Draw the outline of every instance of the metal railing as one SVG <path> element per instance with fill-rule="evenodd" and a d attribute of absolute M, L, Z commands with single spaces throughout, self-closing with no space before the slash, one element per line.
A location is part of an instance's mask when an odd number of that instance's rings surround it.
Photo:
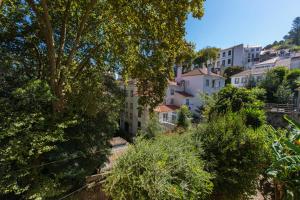
<path fill-rule="evenodd" d="M 265 103 L 265 108 L 266 112 L 283 113 L 288 114 L 295 113 L 299 113 L 299 109 L 293 104 L 279 104 L 271 103 L 267 103 L 266 105 Z"/>

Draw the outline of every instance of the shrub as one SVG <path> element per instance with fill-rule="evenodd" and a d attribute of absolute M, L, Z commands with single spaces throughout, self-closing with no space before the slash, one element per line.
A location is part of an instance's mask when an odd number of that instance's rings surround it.
<path fill-rule="evenodd" d="M 164 132 L 164 128 L 162 126 L 159 122 L 158 118 L 156 116 L 152 115 L 151 117 L 150 115 L 150 120 L 148 121 L 145 129 L 139 131 L 138 134 L 146 139 L 151 139 L 158 135 L 163 133 Z"/>
<path fill-rule="evenodd" d="M 200 125 L 195 129 L 194 133 L 195 141 L 202 145 L 204 152 L 203 157 L 207 162 L 207 168 L 209 172 L 214 173 L 217 177 L 213 180 L 215 187 L 214 192 L 214 196 L 223 199 L 228 199 L 232 200 L 237 199 L 247 199 L 252 194 L 254 194 L 256 189 L 258 176 L 264 171 L 264 167 L 268 161 L 270 156 L 270 149 L 268 145 L 268 140 L 263 127 L 255 130 L 246 126 L 243 115 L 235 113 L 227 113 L 226 115 L 217 117 L 213 119 L 206 124 Z"/>
<path fill-rule="evenodd" d="M 178 118 L 177 125 L 179 127 L 183 127 L 181 128 L 188 129 L 191 125 L 191 119 L 190 119 L 192 114 L 191 113 L 189 109 L 186 105 L 182 105 L 178 114 Z"/>
<path fill-rule="evenodd" d="M 245 115 L 245 122 L 247 126 L 250 126 L 254 128 L 257 128 L 265 124 L 266 120 L 265 112 L 262 110 L 250 108 L 246 108 L 248 109 L 245 109 L 243 114 Z"/>
<path fill-rule="evenodd" d="M 221 115 L 230 112 L 241 112 L 246 115 L 247 121 L 247 125 L 251 125 L 255 127 L 262 125 L 265 120 L 265 114 L 262 108 L 264 104 L 262 100 L 264 99 L 265 91 L 264 89 L 256 88 L 251 89 L 241 88 L 237 88 L 231 85 L 229 85 L 224 88 L 217 94 L 213 104 L 209 105 L 207 109 L 207 115 L 210 120 L 215 116 Z"/>
<path fill-rule="evenodd" d="M 196 155 L 195 149 L 188 134 L 177 136 L 162 136 L 155 140 L 148 140 L 138 139 L 136 144 L 130 147 L 125 155 L 120 158 L 110 174 L 107 178 L 107 182 L 105 186 L 105 191 L 114 199 L 181 199 L 206 199 L 211 194 L 213 186 L 211 181 L 212 176 L 203 170 L 203 163 Z"/>

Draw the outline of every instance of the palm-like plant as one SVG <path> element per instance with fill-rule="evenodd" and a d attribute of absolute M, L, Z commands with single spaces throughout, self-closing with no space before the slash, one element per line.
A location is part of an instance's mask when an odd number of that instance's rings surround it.
<path fill-rule="evenodd" d="M 274 160 L 271 166 L 267 169 L 267 174 L 274 179 L 275 187 L 276 190 L 275 195 L 275 199 L 282 200 L 280 199 L 289 200 L 293 200 L 300 199 L 300 126 L 289 118 L 285 116 L 285 118 L 290 125 L 289 130 L 285 133 L 287 134 L 283 134 L 277 130 L 277 137 L 274 142 L 272 146 L 274 155 Z"/>

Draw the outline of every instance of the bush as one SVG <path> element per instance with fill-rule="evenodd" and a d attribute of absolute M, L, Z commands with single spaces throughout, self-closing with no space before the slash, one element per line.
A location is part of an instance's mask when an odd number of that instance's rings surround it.
<path fill-rule="evenodd" d="M 138 136 L 139 135 L 146 139 L 151 139 L 163 133 L 164 129 L 160 123 L 157 117 L 152 115 L 151 117 L 150 115 L 150 119 L 147 123 L 147 125 L 145 129 L 138 132 Z"/>
<path fill-rule="evenodd" d="M 254 128 L 257 128 L 265 124 L 266 120 L 265 112 L 262 110 L 255 109 L 251 108 L 246 108 L 248 109 L 245 109 L 243 114 L 245 115 L 245 122 L 247 126 L 250 126 Z"/>
<path fill-rule="evenodd" d="M 195 149 L 192 143 L 189 135 L 162 136 L 155 140 L 148 140 L 138 139 L 136 144 L 130 147 L 125 155 L 120 158 L 108 177 L 105 187 L 105 191 L 114 199 L 181 199 L 206 199 L 211 194 L 213 186 L 211 180 L 212 176 L 203 170 L 203 163 L 196 155 Z"/>
<path fill-rule="evenodd" d="M 241 88 L 237 88 L 231 85 L 228 85 L 219 92 L 216 96 L 214 103 L 208 106 L 207 111 L 208 119 L 211 120 L 215 116 L 221 115 L 230 112 L 241 112 L 246 115 L 247 120 L 246 124 L 251 126 L 256 127 L 264 123 L 265 119 L 265 114 L 262 108 L 263 108 L 264 104 L 262 100 L 264 99 L 265 93 L 265 89 L 255 88 L 251 89 Z"/>
<path fill-rule="evenodd" d="M 255 130 L 246 126 L 243 115 L 235 113 L 227 113 L 226 115 L 217 117 L 213 119 L 206 124 L 200 125 L 195 129 L 194 133 L 195 141 L 202 145 L 204 152 L 203 157 L 207 162 L 207 168 L 209 172 L 214 173 L 216 177 L 213 182 L 215 187 L 214 192 L 214 197 L 220 199 L 228 199 L 232 200 L 237 199 L 247 199 L 252 194 L 254 194 L 256 189 L 258 176 L 264 171 L 264 167 L 268 161 L 270 156 L 270 149 L 268 145 L 268 140 L 263 127 Z"/>
<path fill-rule="evenodd" d="M 191 119 L 190 119 L 192 114 L 191 113 L 189 109 L 186 105 L 182 105 L 178 114 L 177 126 L 180 127 L 185 128 L 183 129 L 188 129 L 191 125 Z"/>

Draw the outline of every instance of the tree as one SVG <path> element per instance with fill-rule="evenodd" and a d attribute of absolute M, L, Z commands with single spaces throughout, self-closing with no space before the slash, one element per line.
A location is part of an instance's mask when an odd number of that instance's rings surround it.
<path fill-rule="evenodd" d="M 246 199 L 256 193 L 257 183 L 257 179 L 261 173 L 265 170 L 264 166 L 267 166 L 270 159 L 271 152 L 269 146 L 269 138 L 264 127 L 253 129 L 246 125 L 244 116 L 238 113 L 230 113 L 230 112 L 214 118 L 205 124 L 200 124 L 194 131 L 194 135 L 196 143 L 203 148 L 204 152 L 200 151 L 199 153 L 206 162 L 207 170 L 215 175 L 215 179 L 213 180 L 214 186 L 213 199 L 235 200 L 242 199 Z"/>
<path fill-rule="evenodd" d="M 296 17 L 293 22 L 292 27 L 288 34 L 283 38 L 286 40 L 290 40 L 292 44 L 299 45 L 300 45 L 300 17 Z"/>
<path fill-rule="evenodd" d="M 282 66 L 283 67 L 277 67 L 267 72 L 265 78 L 260 82 L 258 86 L 266 90 L 266 101 L 272 103 L 274 103 L 274 99 L 275 99 L 274 95 L 278 89 L 279 85 L 283 84 L 281 83 L 285 80 L 287 73 L 288 75 L 288 70 L 287 68 Z"/>
<path fill-rule="evenodd" d="M 185 42 L 185 44 L 182 49 L 178 54 L 175 59 L 176 67 L 182 67 L 182 72 L 187 72 L 191 70 L 192 66 L 192 62 L 194 59 L 196 55 L 195 50 L 195 45 L 191 43 Z"/>
<path fill-rule="evenodd" d="M 215 47 L 206 47 L 198 52 L 197 58 L 194 60 L 194 64 L 197 66 L 201 68 L 203 64 L 206 67 L 210 67 L 208 66 L 217 60 L 220 49 Z"/>
<path fill-rule="evenodd" d="M 164 130 L 162 126 L 159 122 L 158 117 L 154 115 L 152 115 L 147 123 L 146 128 L 139 131 L 139 135 L 143 137 L 143 138 L 150 139 L 154 138 L 159 135 L 163 133 Z"/>
<path fill-rule="evenodd" d="M 192 115 L 188 107 L 189 106 L 183 105 L 180 109 L 178 113 L 177 126 L 182 128 L 187 129 L 191 126 L 191 115 Z"/>
<path fill-rule="evenodd" d="M 291 98 L 293 97 L 291 89 L 289 87 L 285 81 L 278 87 L 278 88 L 276 92 L 274 94 L 275 99 L 276 103 L 282 104 L 286 104 L 291 102 Z"/>
<path fill-rule="evenodd" d="M 137 143 L 130 147 L 124 156 L 120 158 L 106 179 L 105 190 L 109 195 L 115 199 L 188 199 L 207 199 L 212 191 L 213 186 L 211 182 L 212 176 L 203 170 L 204 163 L 195 154 L 195 149 L 189 135 L 174 135 L 172 136 L 162 136 L 155 140 L 138 140 Z"/>
<path fill-rule="evenodd" d="M 224 77 L 226 78 L 225 82 L 226 84 L 230 84 L 231 83 L 231 79 L 230 77 L 243 71 L 243 68 L 239 66 L 231 66 L 227 67 L 224 71 Z"/>
<path fill-rule="evenodd" d="M 294 94 L 296 94 L 298 93 L 294 90 L 296 89 L 300 86 L 299 82 L 300 78 L 300 69 L 293 69 L 289 71 L 286 77 L 286 79 L 290 88 Z"/>
<path fill-rule="evenodd" d="M 125 79 L 137 77 L 141 103 L 155 107 L 162 99 L 168 78 L 172 76 L 172 68 L 176 56 L 184 44 L 185 22 L 189 13 L 199 18 L 203 15 L 203 0 L 187 0 L 174 3 L 164 0 L 157 0 L 146 3 L 140 0 L 128 1 L 120 1 L 110 0 L 106 1 L 92 0 L 87 1 L 59 0 L 54 1 L 40 0 L 12 0 L 2 2 L 0 13 L 0 60 L 1 70 L 5 69 L 3 84 L 1 79 L 0 89 L 1 155 L 0 161 L 1 171 L 0 194 L 8 193 L 25 198 L 41 199 L 56 198 L 82 185 L 86 175 L 92 174 L 105 160 L 105 156 L 108 152 L 108 141 L 118 127 L 118 120 L 123 96 L 114 77 L 114 73 L 120 73 Z"/>
<path fill-rule="evenodd" d="M 214 105 L 210 105 L 209 114 L 209 115 L 225 113 L 229 111 L 236 112 L 238 112 L 245 108 L 263 109 L 264 104 L 260 99 L 262 95 L 263 97 L 263 92 L 262 90 L 258 91 L 255 89 L 250 90 L 245 88 L 237 88 L 231 85 L 227 85 L 226 87 L 222 88 L 216 96 L 216 101 L 215 99 Z"/>
<path fill-rule="evenodd" d="M 255 88 L 251 89 L 241 88 L 237 88 L 231 85 L 227 85 L 227 86 L 221 89 L 217 94 L 213 103 L 208 106 L 207 111 L 208 119 L 209 121 L 214 119 L 214 117 L 225 114 L 228 112 L 238 113 L 242 113 L 246 119 L 245 121 L 246 125 L 255 128 L 257 128 L 265 123 L 266 118 L 263 109 L 264 104 L 263 102 L 265 91 L 262 89 Z"/>

